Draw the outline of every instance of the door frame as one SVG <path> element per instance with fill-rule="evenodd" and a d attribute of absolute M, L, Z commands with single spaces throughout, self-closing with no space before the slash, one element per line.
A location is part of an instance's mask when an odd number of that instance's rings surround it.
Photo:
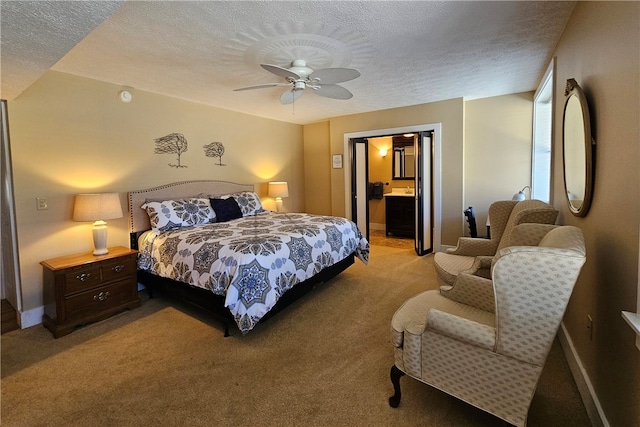
<path fill-rule="evenodd" d="M 350 157 L 343 165 L 344 182 L 345 188 L 345 217 L 352 218 L 352 209 L 351 204 L 352 196 L 351 191 L 352 187 L 351 152 L 350 139 L 355 138 L 369 138 L 386 135 L 430 131 L 434 131 L 433 172 L 433 232 L 433 252 L 441 251 L 441 208 L 442 204 L 441 187 L 441 145 L 442 127 L 441 123 L 426 124 L 382 129 L 375 129 L 357 132 L 344 133 L 343 152 Z"/>
<path fill-rule="evenodd" d="M 2 199 L 1 203 L 2 219 L 2 238 L 0 242 L 0 247 L 2 254 L 2 259 L 0 263 L 0 272 L 2 276 L 0 286 L 0 293 L 2 298 L 6 298 L 18 314 L 18 322 L 22 328 L 23 323 L 21 315 L 22 311 L 22 298 L 19 256 L 17 237 L 17 223 L 16 219 L 10 141 L 8 118 L 8 103 L 3 98 L 0 102 L 1 157 L 2 161 Z"/>

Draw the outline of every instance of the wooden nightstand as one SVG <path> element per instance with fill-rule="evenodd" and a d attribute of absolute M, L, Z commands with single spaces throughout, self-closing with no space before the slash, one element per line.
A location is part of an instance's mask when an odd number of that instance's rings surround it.
<path fill-rule="evenodd" d="M 56 338 L 69 334 L 76 328 L 90 322 L 102 320 L 122 310 L 135 308 L 141 305 L 137 289 L 136 261 L 137 251 L 122 247 L 112 247 L 108 254 L 97 256 L 89 253 L 60 257 L 40 262 L 43 267 L 44 301 L 45 306 L 43 320 L 44 326 L 50 330 Z"/>

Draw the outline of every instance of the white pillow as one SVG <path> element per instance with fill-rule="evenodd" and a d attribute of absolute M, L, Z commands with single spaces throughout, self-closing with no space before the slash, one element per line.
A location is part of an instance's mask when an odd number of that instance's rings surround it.
<path fill-rule="evenodd" d="M 141 206 L 148 214 L 152 229 L 157 233 L 182 227 L 199 225 L 215 221 L 215 213 L 211 207 L 209 199 L 205 198 L 187 198 L 183 199 L 147 202 Z"/>
<path fill-rule="evenodd" d="M 234 193 L 230 195 L 235 199 L 241 210 L 243 216 L 251 216 L 260 213 L 264 212 L 264 210 L 260 200 L 257 194 L 254 192 L 245 191 L 245 192 Z"/>

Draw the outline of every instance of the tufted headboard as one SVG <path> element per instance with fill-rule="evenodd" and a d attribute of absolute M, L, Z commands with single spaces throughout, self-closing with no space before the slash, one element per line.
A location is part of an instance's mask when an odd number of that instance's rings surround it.
<path fill-rule="evenodd" d="M 132 191 L 128 193 L 128 205 L 130 217 L 130 232 L 135 233 L 145 231 L 151 228 L 147 212 L 140 207 L 149 199 L 161 199 L 165 200 L 203 195 L 212 196 L 219 196 L 244 191 L 256 191 L 254 184 L 243 184 L 224 181 L 210 180 L 200 180 L 196 181 L 187 181 L 172 183 L 152 188 Z"/>

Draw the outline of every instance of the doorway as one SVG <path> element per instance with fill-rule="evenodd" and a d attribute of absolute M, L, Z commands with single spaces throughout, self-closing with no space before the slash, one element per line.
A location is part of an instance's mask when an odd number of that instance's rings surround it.
<path fill-rule="evenodd" d="M 405 196 L 409 196 L 415 201 L 414 210 L 415 231 L 412 235 L 416 252 L 421 255 L 440 250 L 441 208 L 441 169 L 440 151 L 441 141 L 440 136 L 441 124 L 437 123 L 398 128 L 381 129 L 344 134 L 344 150 L 347 160 L 344 165 L 345 195 L 345 216 L 353 219 L 368 237 L 370 229 L 378 230 L 386 224 L 380 224 L 380 209 L 386 210 L 386 200 L 377 200 L 377 205 L 371 208 L 369 200 L 373 188 L 367 191 L 370 179 L 369 160 L 386 162 L 389 178 L 381 181 L 387 196 L 394 187 L 400 197 L 392 200 L 402 200 L 403 204 L 412 203 Z M 401 150 L 394 152 L 393 145 L 383 146 L 384 140 L 376 138 L 399 136 L 414 133 L 412 149 L 407 148 L 406 157 L 399 157 Z M 380 179 L 380 175 L 371 175 L 371 182 Z M 403 194 L 406 187 L 410 187 L 412 194 Z M 388 159 L 380 160 L 384 153 Z M 379 186 L 374 192 L 379 192 Z"/>
<path fill-rule="evenodd" d="M 2 180 L 1 221 L 1 233 L 0 248 L 2 255 L 0 266 L 1 276 L 0 297 L 7 300 L 12 307 L 20 314 L 21 310 L 21 303 L 19 263 L 18 252 L 16 221 L 13 190 L 11 155 L 10 147 L 7 104 L 7 100 L 0 100 L 1 155 L 2 162 L 1 169 Z M 22 323 L 19 317 L 17 322 Z"/>

